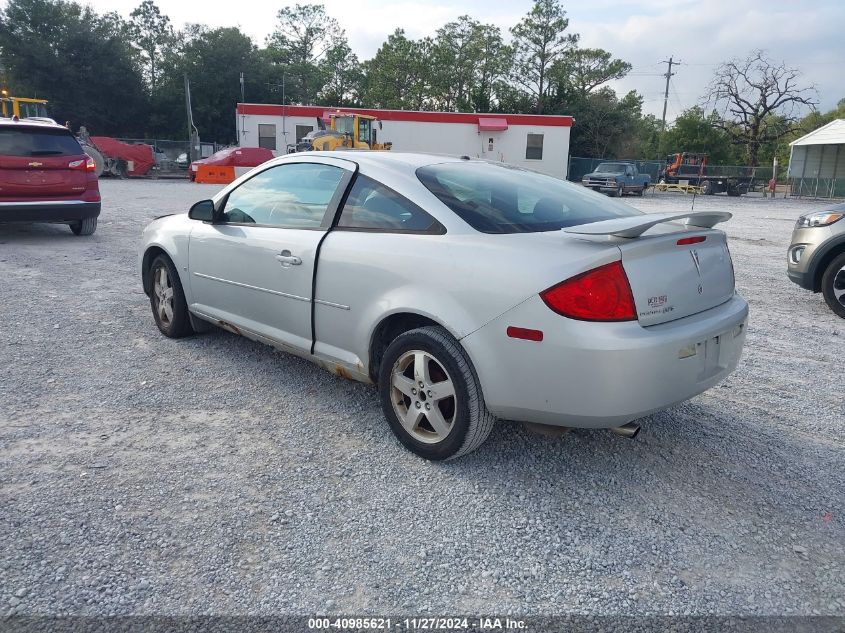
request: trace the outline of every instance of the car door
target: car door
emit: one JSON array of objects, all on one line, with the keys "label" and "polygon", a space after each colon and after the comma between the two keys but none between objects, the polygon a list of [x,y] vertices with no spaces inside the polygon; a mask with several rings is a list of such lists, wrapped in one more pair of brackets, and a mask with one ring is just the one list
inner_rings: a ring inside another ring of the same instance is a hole
[{"label": "car door", "polygon": [[311,321],[312,284],[318,246],[331,222],[342,194],[356,167],[351,161],[328,158],[289,160],[262,170],[230,191],[218,204],[215,222],[198,224],[190,233],[189,264],[192,303],[191,310],[214,320],[300,350],[310,350],[312,338]]},{"label": "car door", "polygon": [[448,246],[442,238],[445,228],[415,203],[373,178],[359,173],[352,184],[335,228],[327,238],[321,250],[316,286],[315,325],[315,355],[342,366],[350,376],[366,377],[371,330],[380,314],[390,309],[390,297],[414,287],[408,280],[418,279],[422,283],[430,274],[435,279],[443,275],[440,268],[445,261],[450,271],[452,258],[448,253]]}]

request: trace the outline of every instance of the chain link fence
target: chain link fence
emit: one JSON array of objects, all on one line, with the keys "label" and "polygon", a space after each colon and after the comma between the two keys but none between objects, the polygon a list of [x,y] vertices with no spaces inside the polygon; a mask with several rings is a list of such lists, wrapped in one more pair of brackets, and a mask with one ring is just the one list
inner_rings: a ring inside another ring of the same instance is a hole
[{"label": "chain link fence", "polygon": [[845,179],[812,177],[814,178],[794,178],[790,179],[791,196],[796,197],[819,198],[841,198],[845,197]]}]

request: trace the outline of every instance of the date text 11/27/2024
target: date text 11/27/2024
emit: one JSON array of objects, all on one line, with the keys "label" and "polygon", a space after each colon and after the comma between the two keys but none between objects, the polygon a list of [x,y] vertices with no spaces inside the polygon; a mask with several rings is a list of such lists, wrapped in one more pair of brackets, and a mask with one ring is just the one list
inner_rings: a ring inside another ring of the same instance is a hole
[{"label": "date text 11/27/2024", "polygon": [[318,617],[308,619],[308,628],[312,630],[349,630],[353,631],[366,630],[395,630],[411,632],[420,631],[459,631],[463,630],[476,631],[490,631],[527,630],[525,621],[517,619],[492,617],[479,617],[475,618],[461,617],[416,617],[412,618],[346,617]]}]

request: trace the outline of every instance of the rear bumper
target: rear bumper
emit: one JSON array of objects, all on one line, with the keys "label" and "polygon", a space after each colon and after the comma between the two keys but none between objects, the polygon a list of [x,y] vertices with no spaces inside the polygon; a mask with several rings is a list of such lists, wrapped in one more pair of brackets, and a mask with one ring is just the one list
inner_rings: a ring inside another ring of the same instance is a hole
[{"label": "rear bumper", "polygon": [[33,202],[0,202],[0,223],[13,222],[70,222],[100,216],[101,202],[65,201],[35,201]]},{"label": "rear bumper", "polygon": [[[564,318],[550,311],[536,295],[461,340],[474,363],[488,409],[497,416],[508,419],[554,425],[588,428],[614,427],[689,399],[719,383],[737,367],[744,344],[748,311],[747,303],[738,296],[715,308],[665,324],[643,327],[635,322],[611,323],[591,323]],[[542,330],[545,338],[540,342],[508,338],[505,332],[510,325]]]}]

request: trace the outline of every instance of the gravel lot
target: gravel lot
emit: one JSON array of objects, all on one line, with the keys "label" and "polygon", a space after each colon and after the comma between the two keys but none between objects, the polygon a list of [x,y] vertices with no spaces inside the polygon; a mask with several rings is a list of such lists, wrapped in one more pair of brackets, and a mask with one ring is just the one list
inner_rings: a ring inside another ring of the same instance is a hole
[{"label": "gravel lot", "polygon": [[[103,181],[104,212],[96,235],[78,239],[64,226],[0,226],[0,269],[3,318],[0,334],[0,542],[0,614],[311,614],[322,611],[354,613],[689,614],[845,614],[845,398],[842,387],[845,322],[831,314],[821,297],[800,289],[785,278],[785,251],[796,216],[819,203],[717,196],[696,199],[696,208],[733,211],[728,229],[740,291],[752,306],[747,346],[740,368],[726,383],[692,401],[644,420],[642,432],[634,442],[605,432],[576,431],[557,439],[536,435],[513,423],[499,424],[481,450],[452,464],[429,464],[402,449],[383,420],[374,389],[338,378],[308,363],[220,330],[181,341],[166,340],[156,329],[136,271],[136,251],[142,227],[155,216],[184,209],[218,187],[175,182]],[[668,193],[628,201],[649,212],[688,209],[690,197]]]}]

